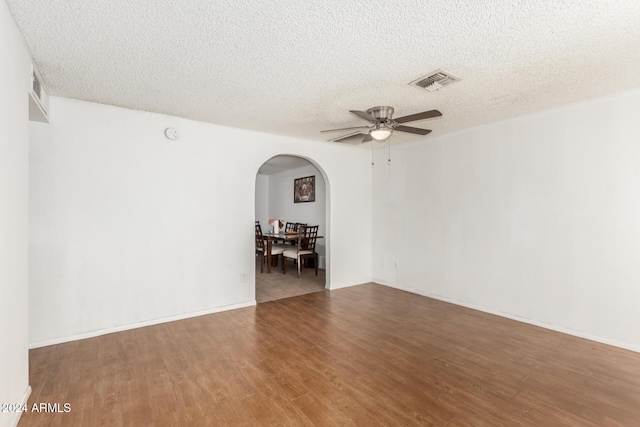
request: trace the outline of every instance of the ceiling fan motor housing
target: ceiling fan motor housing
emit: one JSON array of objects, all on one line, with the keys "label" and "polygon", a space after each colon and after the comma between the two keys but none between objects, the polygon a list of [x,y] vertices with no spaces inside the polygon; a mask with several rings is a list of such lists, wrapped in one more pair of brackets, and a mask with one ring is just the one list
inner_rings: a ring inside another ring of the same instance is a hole
[{"label": "ceiling fan motor housing", "polygon": [[377,106],[371,108],[367,110],[367,113],[376,119],[382,121],[391,120],[394,112],[394,108],[387,106]]}]

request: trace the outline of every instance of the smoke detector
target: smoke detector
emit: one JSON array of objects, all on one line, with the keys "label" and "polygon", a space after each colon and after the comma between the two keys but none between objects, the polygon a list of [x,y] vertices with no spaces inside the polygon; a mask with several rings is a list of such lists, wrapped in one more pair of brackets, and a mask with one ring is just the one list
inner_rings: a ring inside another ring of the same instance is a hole
[{"label": "smoke detector", "polygon": [[443,87],[451,84],[456,82],[461,79],[448,72],[441,70],[437,70],[410,83],[410,85],[419,87],[427,90],[433,92]]}]

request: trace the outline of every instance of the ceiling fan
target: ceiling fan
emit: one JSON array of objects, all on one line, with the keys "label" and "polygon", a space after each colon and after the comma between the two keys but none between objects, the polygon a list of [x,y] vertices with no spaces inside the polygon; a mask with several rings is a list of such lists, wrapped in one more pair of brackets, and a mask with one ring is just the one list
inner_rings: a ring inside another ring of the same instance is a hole
[{"label": "ceiling fan", "polygon": [[373,139],[382,141],[390,137],[393,131],[398,131],[422,135],[427,135],[431,130],[402,125],[404,123],[443,116],[441,112],[437,110],[432,110],[405,116],[395,119],[392,118],[394,111],[394,107],[384,106],[376,106],[368,109],[366,112],[362,111],[350,110],[351,113],[369,122],[370,126],[362,126],[325,130],[320,133],[355,130],[348,134],[328,140],[333,142],[344,141],[344,140],[354,138],[366,133],[362,142],[367,142]]}]

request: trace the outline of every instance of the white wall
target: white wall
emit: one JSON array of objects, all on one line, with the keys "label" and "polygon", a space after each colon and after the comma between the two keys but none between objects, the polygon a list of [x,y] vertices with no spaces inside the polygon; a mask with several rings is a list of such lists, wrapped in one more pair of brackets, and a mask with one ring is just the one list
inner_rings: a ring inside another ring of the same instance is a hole
[{"label": "white wall", "polygon": [[[324,144],[196,122],[178,118],[53,97],[51,99],[51,125],[32,128],[31,148],[30,283],[30,345],[37,346],[139,325],[250,304],[255,302],[254,236],[256,172],[271,157],[282,154],[312,158],[326,171],[333,189],[328,236],[334,247],[327,274],[331,288],[354,285],[371,280],[371,255],[359,249],[371,245],[371,193],[363,192],[354,197],[348,190],[356,185],[369,189],[371,178],[367,151],[339,144]],[[181,135],[178,141],[169,141],[162,135],[165,127],[176,127]]]},{"label": "white wall", "polygon": [[[0,56],[3,60],[0,69],[0,343],[0,403],[19,403],[28,397],[28,314],[27,298],[28,292],[28,122],[28,93],[30,81],[30,55],[5,2],[0,1]],[[16,424],[18,413],[0,412],[0,427]]]},{"label": "white wall", "polygon": [[[640,351],[640,142],[640,89],[604,98],[525,116],[394,148],[391,168],[376,167],[374,171],[374,234],[373,276],[374,281]],[[379,151],[377,164],[383,164],[384,151]],[[399,264],[396,271],[393,264],[397,259]]]},{"label": "white wall", "polygon": [[268,224],[269,214],[269,175],[256,175],[255,196],[255,219],[260,222],[263,229]]},{"label": "white wall", "polygon": [[[318,232],[320,236],[326,236],[326,189],[324,180],[320,171],[314,165],[310,165],[281,172],[269,176],[269,218],[284,219],[285,222],[298,222],[310,225],[319,225]],[[315,190],[316,198],[315,202],[294,203],[293,196],[294,179],[301,178],[315,175]],[[317,240],[317,251],[319,258],[319,268],[325,268],[326,252],[326,240],[322,238]]]}]

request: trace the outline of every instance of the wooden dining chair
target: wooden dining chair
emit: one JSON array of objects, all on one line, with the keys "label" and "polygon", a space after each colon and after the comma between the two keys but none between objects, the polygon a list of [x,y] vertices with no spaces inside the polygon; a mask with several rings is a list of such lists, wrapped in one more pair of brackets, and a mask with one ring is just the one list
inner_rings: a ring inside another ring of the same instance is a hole
[{"label": "wooden dining chair", "polygon": [[[265,272],[264,271],[264,264],[268,263],[267,244],[264,238],[261,228],[260,223],[256,220],[255,229],[255,240],[256,256],[260,256],[260,261],[261,273]],[[283,245],[276,245],[272,245],[271,254],[272,256],[276,256],[276,262],[278,257],[282,255],[284,251]],[[268,272],[270,272],[270,265],[268,265]]]},{"label": "wooden dining chair", "polygon": [[[302,227],[307,227],[307,223],[302,223],[296,222],[295,224],[294,222],[293,230],[291,231],[298,232],[301,228]],[[297,240],[293,240],[289,242],[291,246],[292,245],[297,245]]]},{"label": "wooden dining chair", "polygon": [[296,249],[287,249],[282,253],[283,274],[286,274],[286,267],[287,259],[291,259],[296,261],[298,270],[298,278],[300,278],[302,262],[307,259],[314,259],[315,273],[318,276],[318,255],[316,252],[316,243],[319,226],[301,226],[298,231],[298,236]]},{"label": "wooden dining chair", "polygon": [[285,226],[285,232],[291,232],[295,231],[295,229],[296,223],[291,222],[287,222]]}]

